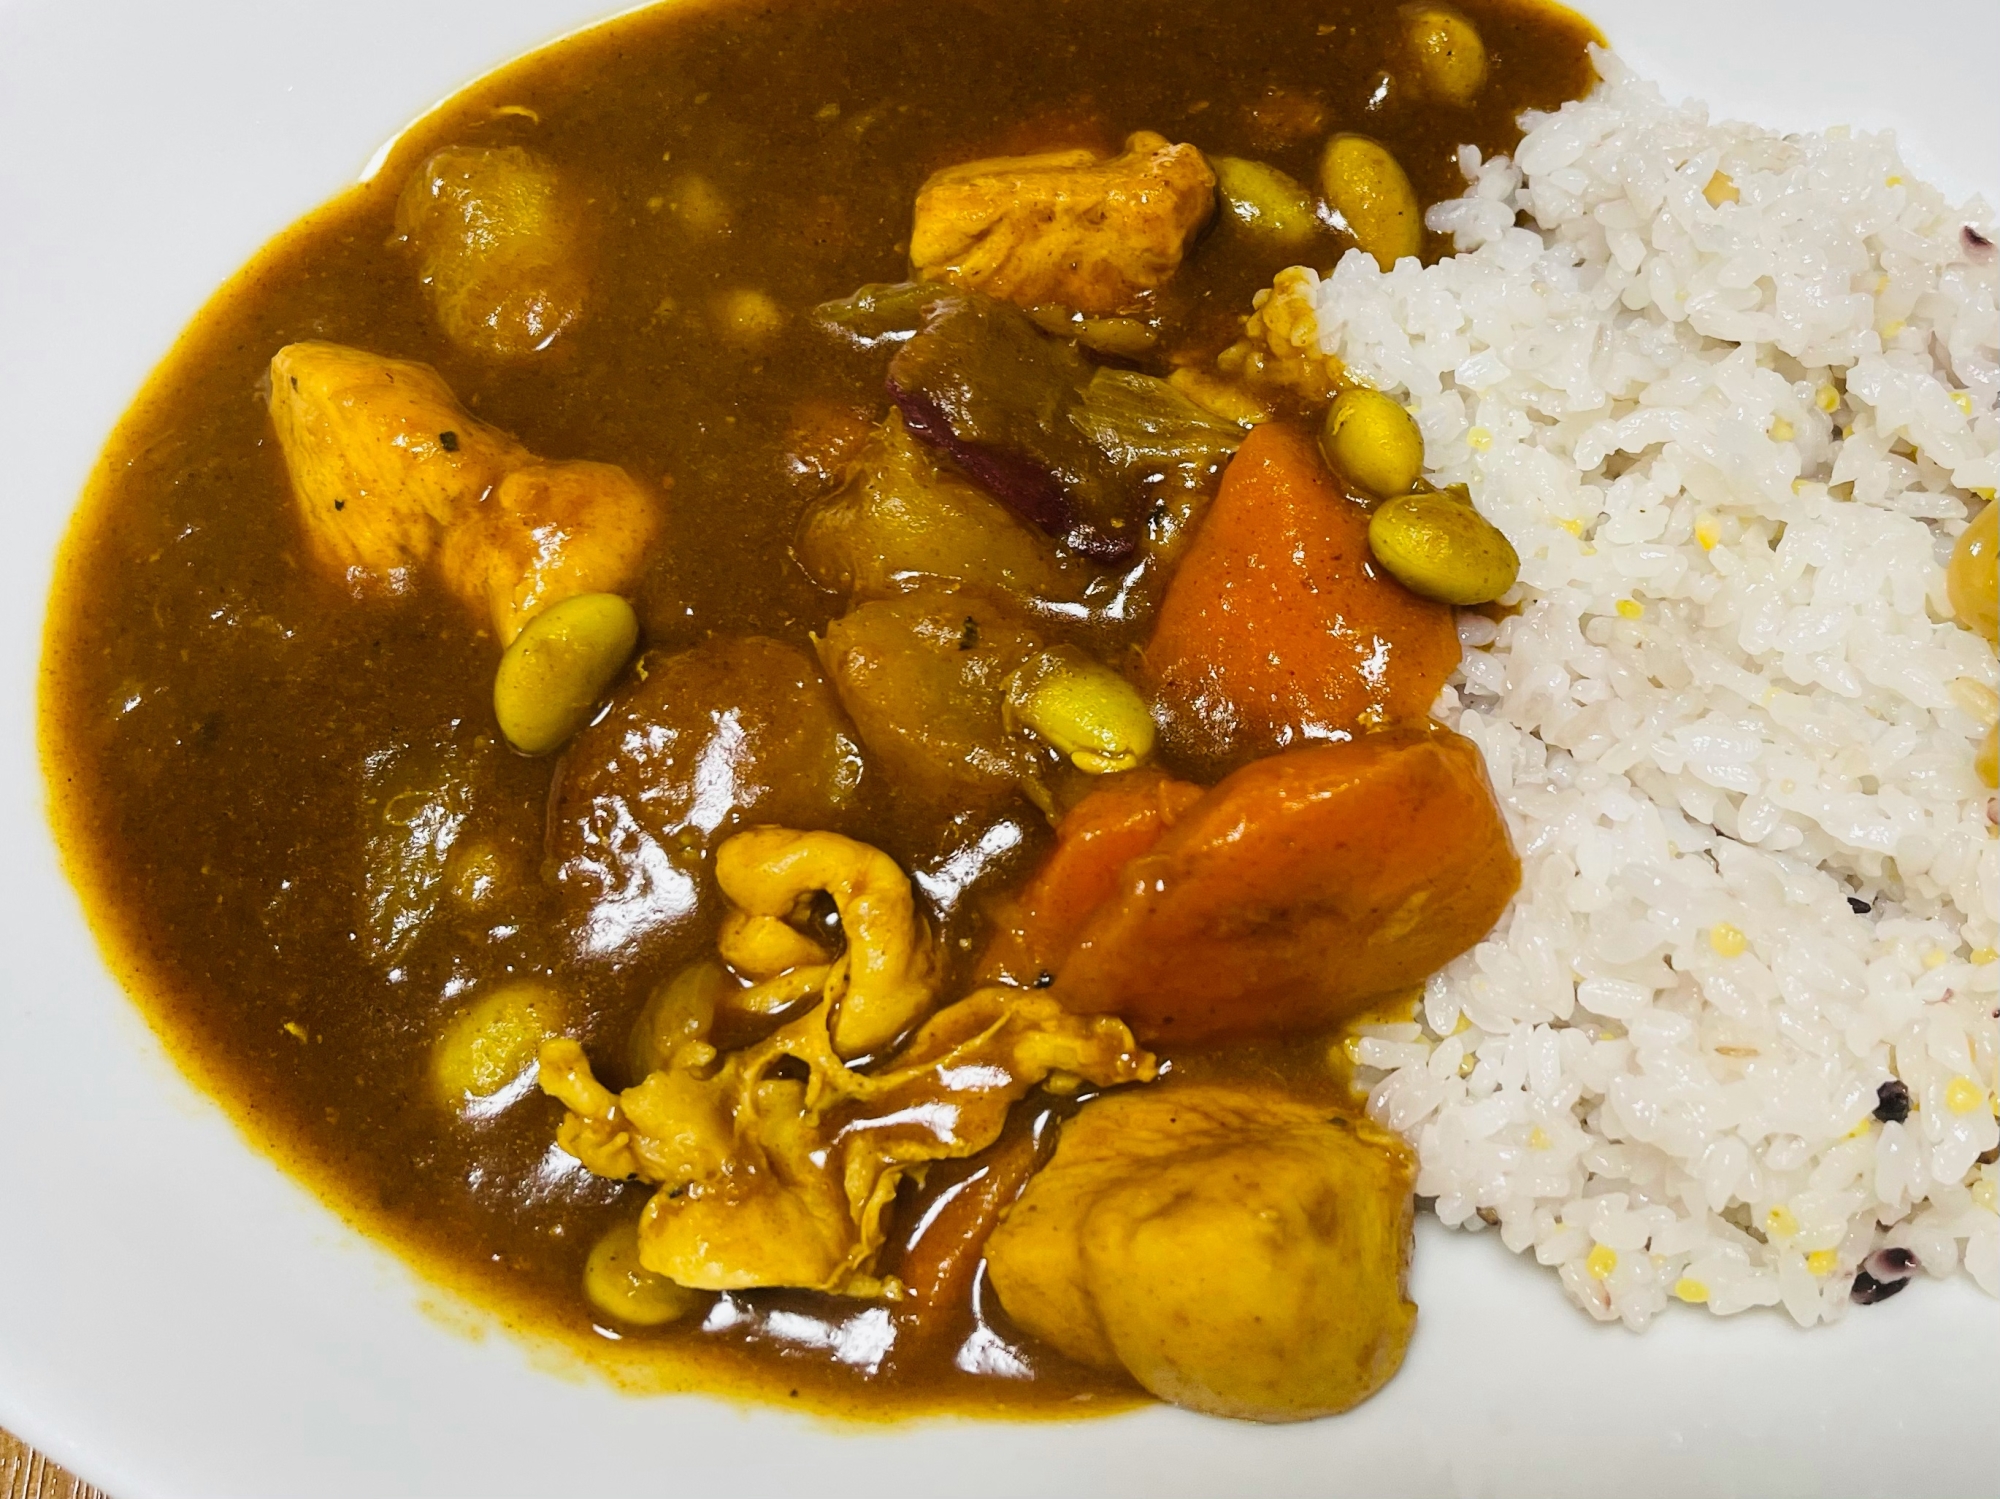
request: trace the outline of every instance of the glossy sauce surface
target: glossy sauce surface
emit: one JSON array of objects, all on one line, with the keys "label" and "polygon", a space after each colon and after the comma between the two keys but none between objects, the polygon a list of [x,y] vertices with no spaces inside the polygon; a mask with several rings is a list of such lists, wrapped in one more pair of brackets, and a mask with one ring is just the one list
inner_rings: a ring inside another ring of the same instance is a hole
[{"label": "glossy sauce surface", "polygon": [[[45,753],[59,834],[114,963],[174,1052],[262,1144],[350,1218],[508,1318],[664,1383],[747,1393],[865,1417],[935,1409],[1070,1415],[1138,1399],[1135,1389],[1036,1347],[1010,1329],[978,1282],[947,1335],[904,1339],[893,1308],[789,1291],[722,1295],[699,1318],[654,1332],[604,1329],[578,1290],[589,1245],[646,1190],[591,1177],[552,1144],[560,1106],[532,1092],[463,1118],[439,1106],[426,1082],[433,1040],[469,995],[506,978],[536,976],[567,996],[569,1028],[595,1055],[616,1056],[647,994],[680,965],[713,949],[715,911],[704,910],[644,951],[592,952],[542,865],[552,762],[508,753],[491,723],[495,642],[434,592],[360,605],[307,565],[258,386],[274,351],[316,338],[434,364],[470,409],[543,455],[611,461],[668,487],[668,528],[634,597],[647,649],[670,653],[717,635],[765,635],[803,649],[839,610],[789,555],[801,510],[818,493],[805,416],[834,408],[872,422],[883,412],[882,367],[807,326],[814,304],[905,275],[911,201],[929,173],[959,160],[1058,145],[1112,147],[1134,129],[1270,162],[1309,182],[1329,131],[1363,129],[1391,145],[1426,203],[1460,191],[1456,146],[1511,147],[1516,113],[1582,93],[1591,31],[1569,14],[1511,4],[1464,4],[1485,35],[1493,73],[1475,109],[1442,111],[1383,81],[1401,57],[1395,8],[1331,0],[1156,6],[1125,0],[1022,0],[942,6],[802,3],[660,7],[602,27],[493,75],[420,124],[379,175],[276,240],[202,313],[115,434],[68,541],[51,613],[43,676]],[[594,271],[590,317],[537,361],[504,365],[464,355],[441,334],[392,222],[403,180],[430,151],[448,144],[532,145],[587,197]],[[1019,883],[1051,841],[1045,818],[1022,797],[944,816],[863,775],[853,829],[907,867],[964,972],[983,943],[986,904]],[[370,899],[387,807],[442,766],[466,792],[452,835],[489,850],[507,892],[475,920],[447,903],[405,922]],[[1227,345],[1259,288],[1295,259],[1331,264],[1339,237],[1290,253],[1212,231],[1162,296],[1163,354]],[[1191,1075],[1264,1079],[1330,1101],[1345,1099],[1322,1037],[1169,1059]],[[1075,1103],[1034,1097],[985,1156],[938,1167],[898,1210],[902,1237]],[[1102,653],[1135,644],[1145,580],[1100,592],[1065,628]],[[762,340],[726,336],[735,297],[754,290],[775,302],[783,322]]]}]

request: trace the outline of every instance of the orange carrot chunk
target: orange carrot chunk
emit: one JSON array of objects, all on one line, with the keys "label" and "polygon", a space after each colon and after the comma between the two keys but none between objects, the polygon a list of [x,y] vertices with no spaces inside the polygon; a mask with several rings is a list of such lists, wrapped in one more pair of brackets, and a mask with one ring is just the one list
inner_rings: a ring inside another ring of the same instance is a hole
[{"label": "orange carrot chunk", "polygon": [[1036,1167],[1040,1154],[1035,1134],[1023,1130],[991,1148],[982,1164],[927,1204],[914,1238],[905,1248],[896,1272],[907,1294],[899,1310],[898,1349],[906,1353],[913,1343],[942,1341],[945,1337],[970,1332],[971,1290],[987,1240],[1003,1213],[1015,1202]]},{"label": "orange carrot chunk", "polygon": [[1116,896],[1090,915],[1051,991],[1071,1011],[1119,1015],[1148,1044],[1317,1029],[1356,1013],[1371,997],[1414,985],[1485,936],[1519,886],[1520,867],[1476,745],[1434,725],[1385,731],[1344,743],[1306,746],[1253,763],[1231,775],[1185,812],[1150,851],[1124,864]]},{"label": "orange carrot chunk", "polygon": [[1157,771],[1143,770],[1108,778],[1065,815],[1058,829],[1056,847],[1003,919],[1002,929],[981,965],[981,978],[1031,985],[1060,966],[1090,914],[1119,892],[1119,873],[1130,860],[1150,850],[1178,817],[1204,794],[1202,787],[1170,778]]},{"label": "orange carrot chunk", "polygon": [[1194,763],[1219,767],[1292,746],[1424,716],[1461,655],[1452,610],[1411,594],[1374,564],[1367,541],[1369,512],[1325,466],[1309,437],[1280,425],[1264,425],[1245,439],[1165,596],[1145,656],[1162,714],[1167,748]]}]

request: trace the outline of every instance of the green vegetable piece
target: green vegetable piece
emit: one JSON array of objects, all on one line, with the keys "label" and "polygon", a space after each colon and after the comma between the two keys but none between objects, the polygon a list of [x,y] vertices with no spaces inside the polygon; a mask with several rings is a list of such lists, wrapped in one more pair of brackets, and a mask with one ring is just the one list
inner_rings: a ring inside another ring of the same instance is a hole
[{"label": "green vegetable piece", "polygon": [[1338,212],[1362,250],[1372,255],[1384,272],[1391,270],[1399,259],[1420,256],[1424,226],[1419,202],[1410,180],[1394,156],[1379,142],[1362,134],[1342,133],[1331,138],[1321,159],[1321,187],[1327,199]]},{"label": "green vegetable piece", "polygon": [[939,303],[955,296],[951,289],[932,283],[868,283],[846,298],[825,302],[813,309],[809,319],[821,329],[865,348],[905,342],[919,331]]},{"label": "green vegetable piece", "polygon": [[2000,598],[1996,598],[1996,537],[1996,505],[1990,499],[1956,542],[1947,569],[1947,593],[1958,623],[1992,641],[2000,634]]},{"label": "green vegetable piece", "polygon": [[1037,653],[1025,663],[1010,686],[1007,705],[1009,720],[1030,730],[1087,774],[1103,774],[1134,769],[1150,756],[1155,742],[1155,727],[1144,699],[1124,677],[1070,647],[1059,647]]},{"label": "green vegetable piece", "polygon": [[1166,380],[1138,372],[1101,368],[1092,375],[1080,405],[1070,412],[1070,421],[1122,471],[1129,473],[1177,463],[1202,468],[1227,460],[1246,436],[1243,428],[1200,407]]},{"label": "green vegetable piece", "polygon": [[620,1323],[644,1327],[659,1326],[681,1319],[703,1305],[708,1298],[642,1266],[636,1222],[625,1221],[609,1230],[594,1246],[586,1262],[583,1280],[587,1298],[599,1312]]},{"label": "green vegetable piece", "polygon": [[400,960],[434,919],[446,890],[449,860],[478,808],[480,787],[487,782],[479,749],[417,742],[371,753],[364,767],[366,858],[362,887],[362,936],[369,959],[387,966]]},{"label": "green vegetable piece", "polygon": [[1088,318],[1078,316],[1070,329],[1080,346],[1109,357],[1138,360],[1151,353],[1159,343],[1159,330],[1149,323],[1133,318]]},{"label": "green vegetable piece", "polygon": [[1424,455],[1423,438],[1413,418],[1401,404],[1378,390],[1357,387],[1341,393],[1327,414],[1320,440],[1321,450],[1332,468],[1375,497],[1385,499],[1409,493],[1421,477]]},{"label": "green vegetable piece", "polygon": [[1466,606],[1495,601],[1512,587],[1519,574],[1519,557],[1507,537],[1469,505],[1436,491],[1423,490],[1383,503],[1370,517],[1369,544],[1376,561],[1413,593],[1443,603]]},{"label": "green vegetable piece", "polygon": [[1312,239],[1320,230],[1311,193],[1292,177],[1264,163],[1249,159],[1212,155],[1207,159],[1215,174],[1223,206],[1228,215],[1249,232],[1282,245],[1295,246]]},{"label": "green vegetable piece", "polygon": [[613,594],[584,594],[563,601],[534,616],[503,655],[494,681],[494,707],[499,726],[511,745],[528,755],[544,755],[562,746],[588,719],[599,698],[629,659],[640,635],[636,616],[626,600]]}]

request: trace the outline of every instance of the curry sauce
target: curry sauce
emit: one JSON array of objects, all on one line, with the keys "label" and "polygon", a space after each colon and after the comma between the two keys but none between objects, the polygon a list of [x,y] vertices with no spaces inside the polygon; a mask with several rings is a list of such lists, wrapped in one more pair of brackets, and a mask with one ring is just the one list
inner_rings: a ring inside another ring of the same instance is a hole
[{"label": "curry sauce", "polygon": [[[594,952],[572,940],[577,911],[545,867],[554,763],[509,751],[493,724],[494,635],[432,592],[358,603],[306,555],[262,393],[279,348],[318,339],[433,366],[473,415],[542,456],[615,463],[663,496],[664,530],[630,594],[649,662],[720,637],[765,636],[810,654],[841,609],[793,559],[801,515],[828,485],[821,433],[883,416],[883,363],[823,335],[810,309],[909,272],[912,202],[931,175],[958,162],[1068,146],[1109,153],[1139,130],[1311,178],[1329,132],[1364,131],[1393,150],[1425,204],[1462,191],[1456,149],[1509,150],[1521,110],[1553,107],[1588,88],[1590,27],[1550,7],[1465,0],[1491,63],[1474,103],[1449,107],[1408,90],[1397,8],[1337,0],[1272,0],[1253,14],[1216,1],[1028,0],[943,6],[797,0],[777,6],[668,4],[605,24],[488,76],[409,129],[379,172],[270,244],[198,316],[113,435],[64,546],[45,642],[41,730],[54,819],[74,878],[113,965],[175,1056],[259,1144],[354,1223],[524,1330],[558,1339],[639,1384],[751,1394],[860,1418],[937,1411],[1056,1416],[1118,1407],[1141,1392],[1020,1334],[972,1266],[953,1315],[915,1335],[896,1306],[786,1289],[722,1292],[697,1316],[655,1331],[608,1327],[579,1291],[585,1255],[649,1190],[590,1174],[553,1144],[563,1107],[535,1092],[454,1117],[427,1080],[434,1040],[481,986],[532,977],[567,996],[567,1030],[594,1056],[613,1057],[661,980],[714,949],[717,914],[705,908],[654,943]],[[445,145],[532,148],[572,184],[593,272],[589,314],[528,362],[488,359],[446,336],[398,234],[396,202],[416,166]],[[950,962],[943,993],[963,993],[1003,906],[1054,846],[1045,812],[1017,793],[950,809],[903,794],[880,774],[861,776],[849,826],[911,873]],[[1328,266],[1350,242],[1329,229],[1287,248],[1213,228],[1197,241],[1155,308],[1168,351],[1211,355],[1238,337],[1253,294],[1296,260]],[[435,814],[507,879],[498,902],[405,912],[379,898],[382,860],[424,858],[444,825],[397,821],[409,797],[444,778],[463,798]],[[1036,1160],[1090,1090],[1017,1106],[999,1142],[972,1160],[940,1163],[899,1199],[882,1269],[893,1275],[912,1231],[1004,1163]],[[1272,1083],[1336,1109],[1352,1108],[1322,1036],[1160,1052],[1169,1074]],[[1069,635],[1104,657],[1136,649],[1149,622],[1112,604],[1074,615]]]}]

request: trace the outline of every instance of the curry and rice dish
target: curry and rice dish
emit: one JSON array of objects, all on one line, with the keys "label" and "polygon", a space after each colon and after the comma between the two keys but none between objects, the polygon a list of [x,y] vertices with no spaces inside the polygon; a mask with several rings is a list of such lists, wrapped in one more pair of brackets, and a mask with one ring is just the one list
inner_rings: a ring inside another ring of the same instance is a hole
[{"label": "curry and rice dish", "polygon": [[1394,1376],[1417,1320],[1405,1286],[1418,1204],[1551,1265],[1586,1312],[1640,1327],[1670,1301],[1825,1321],[1957,1268],[1995,1286],[1995,262],[1985,209],[1952,210],[1871,137],[1777,137],[1665,105],[1563,10],[1493,3],[1152,9],[1111,0],[938,10],[663,5],[574,38],[483,80],[411,129],[371,179],[276,241],[203,313],[116,433],[65,550],[46,642],[43,735],[56,823],[106,949],[182,1063],[346,1216],[521,1324],[650,1364],[656,1381],[848,1412],[1076,1413],[1151,1397],[1212,1414],[1282,1422],[1346,1411]]}]

